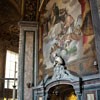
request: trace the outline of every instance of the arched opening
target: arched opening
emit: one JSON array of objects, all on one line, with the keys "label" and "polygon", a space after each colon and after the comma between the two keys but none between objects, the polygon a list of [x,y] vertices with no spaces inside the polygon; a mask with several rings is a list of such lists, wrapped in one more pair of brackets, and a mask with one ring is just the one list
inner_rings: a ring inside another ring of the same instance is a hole
[{"label": "arched opening", "polygon": [[77,100],[77,95],[76,97],[75,91],[72,85],[61,84],[59,85],[54,86],[49,89],[48,94],[47,100]]}]

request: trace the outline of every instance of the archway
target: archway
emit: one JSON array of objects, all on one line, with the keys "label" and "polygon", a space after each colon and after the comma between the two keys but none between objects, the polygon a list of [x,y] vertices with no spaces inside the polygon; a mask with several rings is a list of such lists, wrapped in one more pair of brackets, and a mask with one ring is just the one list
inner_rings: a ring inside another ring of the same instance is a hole
[{"label": "archway", "polygon": [[47,100],[77,100],[77,95],[76,97],[75,91],[72,85],[63,84],[59,84],[59,85],[54,86],[49,89],[48,94]]}]

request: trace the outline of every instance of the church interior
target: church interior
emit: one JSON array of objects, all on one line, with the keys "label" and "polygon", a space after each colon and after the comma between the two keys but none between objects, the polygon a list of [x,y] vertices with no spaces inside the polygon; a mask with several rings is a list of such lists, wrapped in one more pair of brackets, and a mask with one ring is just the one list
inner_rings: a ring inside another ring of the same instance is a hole
[{"label": "church interior", "polygon": [[100,100],[100,26],[100,0],[0,0],[0,100]]}]

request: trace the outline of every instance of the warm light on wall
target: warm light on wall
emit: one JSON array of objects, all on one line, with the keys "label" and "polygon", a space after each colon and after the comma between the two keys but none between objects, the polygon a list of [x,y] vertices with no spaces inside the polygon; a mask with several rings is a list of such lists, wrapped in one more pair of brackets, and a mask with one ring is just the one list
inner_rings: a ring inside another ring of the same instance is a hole
[{"label": "warm light on wall", "polygon": [[69,96],[67,100],[78,100],[76,95],[72,94],[71,93],[70,98]]},{"label": "warm light on wall", "polygon": [[[6,98],[5,96],[4,100],[14,100],[11,98]],[[16,98],[15,100],[17,100]]]}]

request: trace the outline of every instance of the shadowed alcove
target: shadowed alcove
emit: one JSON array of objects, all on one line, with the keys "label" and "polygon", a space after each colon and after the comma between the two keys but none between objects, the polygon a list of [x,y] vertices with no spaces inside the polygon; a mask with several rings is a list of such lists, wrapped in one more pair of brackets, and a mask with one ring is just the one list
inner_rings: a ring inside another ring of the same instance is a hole
[{"label": "shadowed alcove", "polygon": [[75,91],[72,85],[62,84],[54,86],[49,89],[48,94],[47,100],[77,100],[77,95],[76,97]]}]

